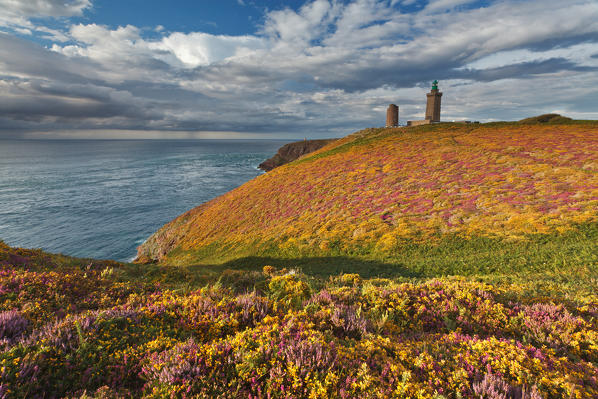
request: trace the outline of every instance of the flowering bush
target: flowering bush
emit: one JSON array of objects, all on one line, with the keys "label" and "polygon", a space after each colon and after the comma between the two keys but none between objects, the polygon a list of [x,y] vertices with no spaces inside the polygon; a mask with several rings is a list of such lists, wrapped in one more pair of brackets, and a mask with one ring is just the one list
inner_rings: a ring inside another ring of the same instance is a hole
[{"label": "flowering bush", "polygon": [[504,399],[508,398],[531,399],[542,399],[542,396],[539,394],[534,386],[530,389],[525,386],[521,387],[512,387],[503,379],[499,376],[490,373],[485,375],[482,381],[473,384],[474,393],[483,399]]},{"label": "flowering bush", "polygon": [[290,273],[280,276],[276,276],[272,277],[268,285],[271,296],[275,301],[275,304],[279,304],[296,307],[300,305],[304,299],[308,298],[310,294],[310,287],[295,274],[297,273]]},{"label": "flowering bush", "polygon": [[25,318],[17,310],[12,310],[10,311],[6,311],[0,312],[0,343],[9,344],[21,337],[26,331],[29,325],[29,321]]},{"label": "flowering bush", "polygon": [[[270,265],[251,277],[261,291],[246,289],[239,295],[232,272],[227,272],[228,286],[221,280],[202,289],[186,292],[122,283],[132,293],[125,299],[116,295],[95,303],[97,309],[79,307],[65,315],[53,313],[45,322],[40,316],[32,322],[17,308],[0,312],[0,331],[4,340],[0,355],[0,394],[5,398],[38,397],[108,397],[323,398],[562,398],[590,398],[598,396],[598,304],[592,297],[577,301],[518,294],[517,285],[495,285],[462,278],[446,278],[407,283],[384,279],[363,279],[355,274],[338,275],[322,282],[319,290],[310,286],[308,277],[297,271],[278,270]],[[73,297],[81,288],[62,284],[52,286],[56,297]],[[112,283],[108,280],[78,298],[94,298]],[[37,286],[39,277],[23,278],[20,288],[24,293]],[[1,303],[20,304],[6,300],[13,292],[5,289],[0,296]],[[74,272],[54,270],[56,282]],[[34,299],[23,294],[28,304]],[[242,285],[248,280],[239,275]],[[47,301],[49,293],[39,299]]]}]

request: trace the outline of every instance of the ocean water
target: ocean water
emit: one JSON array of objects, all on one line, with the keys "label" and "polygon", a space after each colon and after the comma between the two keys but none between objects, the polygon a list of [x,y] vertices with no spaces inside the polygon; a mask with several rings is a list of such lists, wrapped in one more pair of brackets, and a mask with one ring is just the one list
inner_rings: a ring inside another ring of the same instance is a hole
[{"label": "ocean water", "polygon": [[137,246],[163,225],[182,213],[224,193],[263,173],[257,169],[258,164],[271,156],[287,141],[269,140],[15,140],[0,140],[0,239],[9,245],[32,248],[41,248],[47,251],[75,256],[128,261],[135,256]]}]

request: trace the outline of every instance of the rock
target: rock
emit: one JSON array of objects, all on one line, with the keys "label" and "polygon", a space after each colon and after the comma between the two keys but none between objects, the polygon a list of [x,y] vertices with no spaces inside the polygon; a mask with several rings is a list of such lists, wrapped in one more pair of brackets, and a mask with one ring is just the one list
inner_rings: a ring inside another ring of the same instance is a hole
[{"label": "rock", "polygon": [[277,153],[271,158],[261,163],[258,168],[265,171],[269,171],[275,168],[295,160],[304,155],[315,151],[336,140],[337,139],[322,139],[318,140],[306,140],[287,144],[280,148]]}]

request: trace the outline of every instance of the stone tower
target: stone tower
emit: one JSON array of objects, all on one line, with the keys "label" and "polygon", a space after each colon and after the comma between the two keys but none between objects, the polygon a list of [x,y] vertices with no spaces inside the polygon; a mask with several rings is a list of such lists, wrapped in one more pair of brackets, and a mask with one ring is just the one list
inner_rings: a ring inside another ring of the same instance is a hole
[{"label": "stone tower", "polygon": [[441,102],[442,93],[438,91],[438,81],[434,80],[432,88],[430,93],[427,93],[427,99],[426,114],[425,119],[434,122],[440,122]]},{"label": "stone tower", "polygon": [[390,104],[388,107],[387,112],[386,123],[386,127],[394,127],[398,126],[398,118],[399,110],[398,106],[394,104]]}]

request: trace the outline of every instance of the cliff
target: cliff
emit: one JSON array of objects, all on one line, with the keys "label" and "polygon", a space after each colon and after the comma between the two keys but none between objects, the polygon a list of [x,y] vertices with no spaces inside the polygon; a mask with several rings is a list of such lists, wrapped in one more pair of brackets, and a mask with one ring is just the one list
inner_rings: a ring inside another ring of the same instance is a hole
[{"label": "cliff", "polygon": [[340,256],[348,258],[373,258],[393,263],[406,262],[409,251],[446,240],[447,245],[472,245],[480,240],[523,241],[542,234],[563,234],[579,224],[596,221],[598,174],[598,123],[528,124],[500,122],[480,125],[442,124],[410,128],[385,128],[364,130],[338,140],[294,162],[277,168],[213,200],[187,212],[163,227],[138,248],[139,259],[175,264],[219,262],[246,256],[269,256],[301,259],[305,257]]},{"label": "cliff", "polygon": [[265,171],[269,171],[275,168],[293,161],[305,155],[313,152],[336,140],[337,139],[321,139],[319,140],[307,140],[289,143],[281,147],[275,155],[262,163],[257,167]]}]

